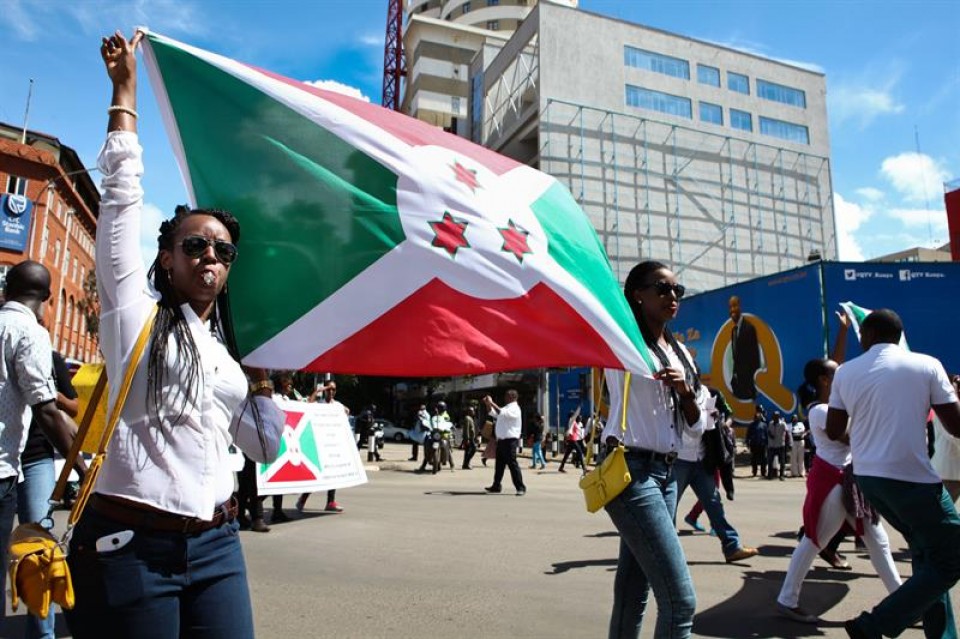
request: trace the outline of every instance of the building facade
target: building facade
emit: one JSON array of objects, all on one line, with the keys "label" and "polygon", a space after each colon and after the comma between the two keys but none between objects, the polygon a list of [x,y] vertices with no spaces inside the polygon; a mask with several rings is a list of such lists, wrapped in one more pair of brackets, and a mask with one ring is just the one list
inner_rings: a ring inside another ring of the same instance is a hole
[{"label": "building facade", "polygon": [[[466,121],[470,91],[468,69],[477,52],[489,41],[502,46],[536,4],[538,0],[409,0],[405,2],[406,20],[404,43],[408,64],[406,85],[401,109],[406,114],[462,135],[467,135]],[[573,7],[577,6],[577,0],[544,0]]]},{"label": "building facade", "polygon": [[0,123],[0,232],[0,285],[11,267],[26,259],[35,260],[45,265],[51,273],[51,297],[44,317],[54,348],[67,357],[86,362],[100,360],[98,342],[88,327],[85,309],[92,301],[84,290],[84,282],[91,279],[94,269],[96,218],[99,207],[100,196],[91,177],[74,150],[60,143],[55,137],[31,131],[24,133],[18,128]]},{"label": "building facade", "polygon": [[826,81],[822,73],[681,36],[551,3],[537,5],[504,46],[483,48],[471,65],[469,136],[479,143],[541,169],[566,183],[591,219],[622,282],[633,265],[644,258],[668,262],[693,291],[703,291],[805,264],[812,252],[826,259],[837,259],[826,109]]}]

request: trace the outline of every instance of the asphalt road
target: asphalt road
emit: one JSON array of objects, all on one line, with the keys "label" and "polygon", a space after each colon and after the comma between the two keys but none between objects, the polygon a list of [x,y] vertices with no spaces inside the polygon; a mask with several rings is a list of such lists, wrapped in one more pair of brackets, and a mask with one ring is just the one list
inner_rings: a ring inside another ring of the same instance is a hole
[{"label": "asphalt road", "polygon": [[[243,532],[258,637],[269,639],[284,637],[605,637],[618,545],[617,533],[605,513],[587,514],[577,484],[577,471],[559,474],[553,461],[545,471],[530,471],[523,460],[527,496],[516,497],[507,479],[503,495],[484,494],[494,471],[476,461],[474,470],[419,475],[413,472],[408,445],[387,444],[384,462],[371,469],[368,485],[337,492],[344,514],[324,514],[324,494],[314,495],[301,517],[293,508],[293,495],[284,500],[293,521],[276,525],[266,534]],[[841,622],[878,602],[885,592],[866,555],[847,543],[841,548],[855,568],[849,572],[834,571],[818,559],[802,592],[801,605],[825,619],[819,627],[800,624],[778,617],[773,606],[795,542],[804,492],[803,480],[765,481],[749,478],[738,469],[736,501],[726,504],[728,516],[746,545],[759,547],[761,555],[743,563],[726,565],[717,540],[703,533],[693,533],[681,522],[680,532],[698,596],[695,637],[750,638],[846,637]],[[892,548],[903,577],[911,570],[902,537],[890,529]],[[655,606],[652,598],[642,637],[653,637]],[[19,614],[8,623],[11,637],[22,637]],[[900,636],[921,639],[923,631],[913,627]],[[681,500],[681,514],[693,503],[689,493]],[[58,620],[58,637],[68,636],[65,626]]]}]

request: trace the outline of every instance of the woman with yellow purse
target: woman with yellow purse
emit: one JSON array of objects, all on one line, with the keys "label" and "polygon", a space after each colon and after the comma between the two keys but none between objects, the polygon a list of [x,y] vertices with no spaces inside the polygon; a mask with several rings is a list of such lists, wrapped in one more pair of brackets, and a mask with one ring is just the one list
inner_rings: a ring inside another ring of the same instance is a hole
[{"label": "woman with yellow purse", "polygon": [[700,384],[692,358],[684,346],[676,341],[669,330],[668,322],[676,317],[685,289],[663,263],[648,261],[636,265],[627,276],[624,293],[646,344],[661,367],[651,376],[631,375],[623,371],[607,370],[606,375],[612,409],[602,436],[610,448],[623,444],[631,479],[628,487],[604,507],[620,533],[621,542],[614,588],[614,603],[608,634],[611,639],[635,638],[639,636],[650,588],[656,598],[658,613],[654,637],[680,639],[690,636],[696,604],[694,587],[674,525],[677,504],[676,483],[672,473],[672,465],[680,448],[682,434],[697,436],[703,431],[707,391]]},{"label": "woman with yellow purse", "polygon": [[[139,32],[129,41],[118,32],[102,41],[101,53],[112,87],[107,139],[97,162],[104,177],[96,243],[96,271],[101,303],[100,336],[108,377],[112,382],[110,390],[111,411],[120,414],[98,477],[87,478],[94,491],[73,533],[68,560],[76,593],[75,609],[65,614],[73,637],[148,637],[168,639],[189,636],[237,639],[254,637],[252,609],[241,545],[228,451],[233,443],[254,461],[267,462],[277,457],[284,416],[272,399],[272,386],[263,370],[248,369],[251,387],[238,361],[227,295],[227,279],[238,254],[239,222],[226,211],[178,207],[173,219],[161,223],[156,256],[149,271],[143,267],[140,248],[142,150],[137,135],[135,48],[143,34]],[[122,402],[127,389],[131,401]]]}]

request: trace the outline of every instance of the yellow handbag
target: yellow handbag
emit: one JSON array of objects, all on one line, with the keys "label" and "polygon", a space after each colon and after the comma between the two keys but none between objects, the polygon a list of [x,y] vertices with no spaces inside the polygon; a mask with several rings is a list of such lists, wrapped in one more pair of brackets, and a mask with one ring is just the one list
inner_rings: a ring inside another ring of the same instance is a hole
[{"label": "yellow handbag", "polygon": [[[579,485],[584,494],[588,512],[593,513],[598,511],[624,491],[632,480],[630,472],[626,462],[625,451],[621,438],[621,443],[605,457],[602,463],[589,472],[584,474],[580,480]],[[626,372],[625,377],[621,418],[621,434],[625,433],[628,395],[631,376],[630,372]],[[591,427],[590,438],[587,447],[587,458],[583,465],[585,470],[592,456],[592,443],[595,429]]]},{"label": "yellow handbag", "polygon": [[51,604],[55,603],[68,610],[74,608],[75,598],[71,576],[66,557],[71,533],[85,506],[104,458],[106,446],[117,422],[150,333],[156,313],[155,305],[137,340],[106,429],[100,429],[98,452],[84,478],[83,485],[69,515],[66,531],[59,540],[49,531],[52,526],[52,504],[58,503],[62,498],[72,470],[101,402],[106,402],[107,380],[105,370],[101,373],[87,406],[55,489],[50,499],[51,509],[43,522],[20,524],[12,533],[8,550],[12,606],[17,611],[21,598],[31,614],[45,619],[49,614]]}]

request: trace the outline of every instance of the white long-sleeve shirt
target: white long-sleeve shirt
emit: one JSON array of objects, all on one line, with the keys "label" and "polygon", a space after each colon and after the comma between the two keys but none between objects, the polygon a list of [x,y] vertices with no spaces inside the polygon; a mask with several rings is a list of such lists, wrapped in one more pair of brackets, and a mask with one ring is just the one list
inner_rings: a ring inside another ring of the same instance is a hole
[{"label": "white long-sleeve shirt", "polygon": [[[262,422],[267,446],[262,448],[248,397],[248,384],[242,369],[211,331],[210,323],[202,321],[187,303],[182,308],[199,354],[199,376],[195,388],[187,388],[185,380],[176,381],[180,348],[171,335],[166,364],[174,382],[188,397],[164,395],[165,403],[159,407],[161,425],[147,408],[149,344],[139,364],[95,490],[100,493],[122,497],[174,513],[210,520],[216,506],[231,497],[234,479],[226,456],[233,441],[252,459],[263,462],[275,459],[284,422],[283,413],[270,398],[254,397]],[[96,272],[101,304],[100,337],[110,384],[110,407],[114,401],[137,338],[152,307],[160,296],[149,284],[140,251],[140,227],[143,196],[140,179],[143,172],[142,151],[135,132],[111,131],[97,161],[103,175],[101,204],[96,241]],[[181,420],[175,423],[181,404],[184,408]]]},{"label": "white long-sleeve shirt", "polygon": [[[629,392],[625,433],[621,433],[625,372],[618,370],[605,370],[611,403],[610,414],[602,434],[602,439],[612,436],[622,441],[626,446],[640,448],[661,453],[680,452],[682,445],[681,436],[674,427],[672,400],[669,391],[661,381],[638,374],[632,374]],[[696,401],[701,408],[700,419],[690,426],[683,422],[682,434],[697,441],[702,434],[707,417],[704,404],[709,394],[702,386]],[[683,370],[683,364],[672,349],[667,349],[667,356],[672,368]],[[686,350],[681,343],[680,348]]]}]

